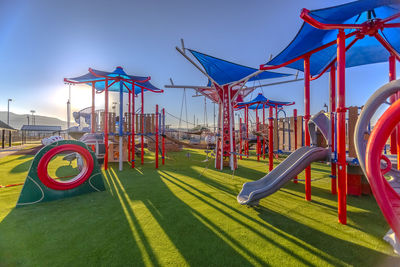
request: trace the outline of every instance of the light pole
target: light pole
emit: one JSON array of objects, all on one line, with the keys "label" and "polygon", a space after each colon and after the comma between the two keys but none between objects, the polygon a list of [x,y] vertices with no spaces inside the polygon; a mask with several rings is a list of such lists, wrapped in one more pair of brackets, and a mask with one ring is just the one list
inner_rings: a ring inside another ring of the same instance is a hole
[{"label": "light pole", "polygon": [[7,123],[9,126],[10,121],[9,123],[9,104],[12,100],[13,99],[8,99],[8,105],[7,118]]},{"label": "light pole", "polygon": [[34,113],[37,111],[34,110],[29,111],[32,113],[32,125],[35,125],[35,120]]}]

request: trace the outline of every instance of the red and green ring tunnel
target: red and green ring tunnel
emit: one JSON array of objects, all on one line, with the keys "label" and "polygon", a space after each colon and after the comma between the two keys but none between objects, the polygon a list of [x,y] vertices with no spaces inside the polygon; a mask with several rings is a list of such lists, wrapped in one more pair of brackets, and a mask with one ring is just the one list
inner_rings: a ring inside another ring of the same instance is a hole
[{"label": "red and green ring tunnel", "polygon": [[[94,152],[89,149],[85,144],[79,141],[71,140],[63,140],[51,144],[42,148],[35,156],[31,165],[25,182],[17,203],[17,207],[43,202],[56,200],[93,192],[104,191],[105,189],[100,167]],[[67,181],[61,181],[51,178],[48,172],[48,166],[52,158],[59,153],[68,151],[79,153],[83,161],[83,166],[81,172],[75,177]]]}]

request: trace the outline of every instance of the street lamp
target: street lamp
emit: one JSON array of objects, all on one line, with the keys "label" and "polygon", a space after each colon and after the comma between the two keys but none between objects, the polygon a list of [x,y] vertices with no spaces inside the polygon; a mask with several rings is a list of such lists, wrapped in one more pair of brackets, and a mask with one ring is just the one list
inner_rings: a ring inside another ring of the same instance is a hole
[{"label": "street lamp", "polygon": [[8,105],[7,118],[7,123],[9,126],[10,121],[9,123],[9,104],[12,100],[13,99],[8,99]]},{"label": "street lamp", "polygon": [[37,111],[34,110],[29,111],[32,113],[32,125],[35,125],[35,120],[34,113]]}]

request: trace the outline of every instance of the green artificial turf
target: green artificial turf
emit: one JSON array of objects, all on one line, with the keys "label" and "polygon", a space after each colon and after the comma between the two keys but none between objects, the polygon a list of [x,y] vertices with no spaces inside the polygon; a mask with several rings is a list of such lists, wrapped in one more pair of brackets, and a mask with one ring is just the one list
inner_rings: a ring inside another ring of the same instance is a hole
[{"label": "green artificial turf", "polygon": [[[103,173],[107,191],[19,208],[14,207],[22,186],[0,189],[0,266],[135,266],[146,265],[239,266],[259,265],[266,266],[340,266],[351,265],[360,266],[399,265],[398,257],[393,254],[392,249],[382,238],[389,228],[372,196],[348,197],[348,225],[342,225],[337,222],[336,197],[330,194],[330,179],[323,179],[312,183],[312,202],[304,201],[304,184],[289,183],[276,193],[262,200],[259,207],[250,208],[237,204],[236,197],[244,182],[258,179],[265,175],[268,163],[256,161],[254,157],[239,162],[239,169],[233,173],[229,170],[218,171],[213,168],[213,161],[203,162],[205,155],[201,150],[187,150],[177,153],[170,153],[165,166],[155,170],[153,159],[148,153],[145,165],[132,169],[125,163],[123,172],[119,172],[116,164],[111,164],[109,170]],[[14,155],[0,159],[0,185],[23,182],[33,156]],[[312,167],[312,178],[328,177],[330,166],[316,162]]]}]

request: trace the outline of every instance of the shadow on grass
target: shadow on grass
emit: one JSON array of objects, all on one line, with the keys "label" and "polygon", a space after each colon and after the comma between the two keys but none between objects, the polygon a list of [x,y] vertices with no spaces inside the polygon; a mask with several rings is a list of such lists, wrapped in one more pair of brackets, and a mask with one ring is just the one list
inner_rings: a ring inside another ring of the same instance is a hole
[{"label": "shadow on grass", "polygon": [[[295,258],[299,261],[306,265],[311,265],[311,262],[308,261],[301,256],[285,247],[271,238],[266,236],[258,230],[250,226],[242,220],[244,218],[250,220],[255,223],[260,224],[260,222],[251,217],[237,209],[232,207],[225,203],[212,196],[208,193],[194,187],[180,179],[172,175],[162,171],[162,178],[173,184],[183,190],[200,200],[207,205],[215,209],[216,211],[221,213],[240,224],[248,230],[251,231],[268,242],[272,244],[279,249],[289,254]],[[214,204],[212,204],[210,200],[217,202],[217,204],[224,206],[227,210],[218,207]],[[241,219],[235,218],[230,211],[232,211],[243,217]],[[240,249],[246,250],[243,244]],[[267,226],[261,223],[260,227],[265,227]],[[193,193],[195,192],[200,193],[200,195]],[[295,243],[298,243],[294,240],[291,240]],[[271,230],[276,232],[275,229],[271,229]],[[225,235],[229,235],[226,232]]]},{"label": "shadow on grass", "polygon": [[33,156],[25,155],[21,156],[18,156],[20,157],[9,159],[11,160],[5,160],[7,161],[0,160],[0,165],[4,165],[8,163],[10,163],[17,160],[21,160],[28,159],[33,160]]},{"label": "shadow on grass", "polygon": [[293,220],[286,216],[275,212],[263,207],[257,207],[256,209],[259,213],[259,217],[269,224],[278,228],[293,237],[303,241],[311,246],[319,249],[347,264],[353,265],[355,263],[360,264],[362,261],[370,266],[374,266],[386,261],[387,262],[396,262],[396,265],[400,264],[400,258],[389,256],[385,254],[368,248],[336,237],[325,233]]},{"label": "shadow on grass", "polygon": [[[140,240],[143,244],[153,264],[157,264],[157,259],[147,241],[142,229],[135,216],[135,211],[129,204],[130,201],[140,201],[143,203],[185,260],[190,265],[230,265],[247,266],[252,264],[248,260],[238,253],[234,247],[239,247],[243,252],[248,254],[256,261],[266,267],[267,263],[261,260],[257,255],[253,255],[248,251],[238,242],[234,240],[205,216],[192,208],[177,197],[174,194],[159,177],[153,178],[148,177],[150,180],[152,190],[149,191],[147,187],[127,185],[127,179],[121,179],[114,175],[107,175],[110,180],[113,187],[113,191],[120,197],[121,205],[125,211],[128,221],[132,221],[133,226],[138,233]],[[230,243],[233,243],[234,248]]]},{"label": "shadow on grass", "polygon": [[0,266],[55,266],[66,265],[75,266],[84,265],[89,266],[112,265],[125,265],[129,262],[133,262],[137,265],[145,265],[138,243],[130,235],[131,230],[119,202],[114,199],[106,192],[97,192],[71,198],[12,209],[0,223]]}]

